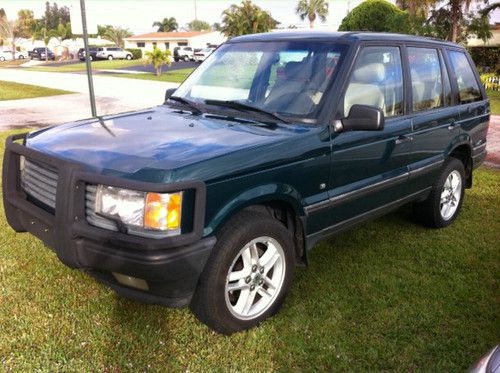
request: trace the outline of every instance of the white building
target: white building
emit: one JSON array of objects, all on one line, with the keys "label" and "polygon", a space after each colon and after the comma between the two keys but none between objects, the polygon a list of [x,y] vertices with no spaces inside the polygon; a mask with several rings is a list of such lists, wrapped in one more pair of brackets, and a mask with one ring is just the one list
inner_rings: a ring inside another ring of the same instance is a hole
[{"label": "white building", "polygon": [[222,33],[209,31],[191,31],[181,32],[155,32],[133,36],[125,39],[125,48],[138,48],[144,51],[152,51],[154,46],[162,50],[168,49],[172,52],[176,46],[189,46],[195,48],[205,48],[209,45],[221,45],[227,38]]}]

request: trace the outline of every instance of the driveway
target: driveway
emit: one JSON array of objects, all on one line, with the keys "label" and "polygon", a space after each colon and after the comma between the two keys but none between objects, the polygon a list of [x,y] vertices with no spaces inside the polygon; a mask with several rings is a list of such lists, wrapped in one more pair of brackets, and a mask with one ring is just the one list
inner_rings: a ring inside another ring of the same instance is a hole
[{"label": "driveway", "polygon": [[[193,62],[184,62],[178,61],[180,62],[174,62],[169,66],[163,66],[161,71],[169,71],[182,69],[189,68],[194,68],[198,67],[201,63]],[[145,72],[154,73],[156,72],[154,68],[151,64],[139,64],[137,65],[116,69],[117,70],[135,71],[140,72]]]},{"label": "driveway", "polygon": [[[87,75],[81,74],[30,71],[18,69],[0,69],[0,80],[12,81],[22,83],[73,91],[77,95],[66,95],[31,99],[7,101],[0,102],[0,127],[5,128],[26,125],[44,125],[61,123],[66,121],[90,117],[90,107],[88,95]],[[177,87],[177,83],[162,82],[94,75],[94,85],[98,110],[98,115],[109,114],[155,106],[162,103],[166,89]]]}]

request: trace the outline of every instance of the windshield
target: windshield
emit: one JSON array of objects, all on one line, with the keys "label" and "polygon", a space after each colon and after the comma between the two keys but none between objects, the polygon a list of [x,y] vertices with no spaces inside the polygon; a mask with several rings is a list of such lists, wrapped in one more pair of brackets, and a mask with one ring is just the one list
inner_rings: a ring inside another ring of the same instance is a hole
[{"label": "windshield", "polygon": [[346,46],[328,42],[306,41],[282,41],[278,42],[245,42],[225,44],[211,54],[205,62],[180,86],[175,95],[200,104],[205,104],[205,100],[216,101],[235,101],[274,113],[285,115],[305,117],[310,116],[318,107],[329,84],[336,77]]}]

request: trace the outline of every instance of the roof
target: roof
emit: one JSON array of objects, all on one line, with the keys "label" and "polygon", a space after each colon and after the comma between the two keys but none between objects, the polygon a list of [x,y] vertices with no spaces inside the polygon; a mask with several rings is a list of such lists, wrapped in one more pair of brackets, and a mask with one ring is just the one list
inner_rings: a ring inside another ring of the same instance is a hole
[{"label": "roof", "polygon": [[126,38],[127,40],[140,39],[138,40],[149,39],[173,39],[186,38],[190,38],[198,36],[212,32],[210,31],[188,31],[186,32],[154,32],[131,36],[133,37]]},{"label": "roof", "polygon": [[409,41],[445,44],[455,46],[459,45],[439,39],[404,34],[372,32],[340,32],[318,31],[278,31],[276,32],[246,35],[233,38],[228,42],[265,41],[296,40],[335,40],[354,41],[358,40],[375,41]]}]

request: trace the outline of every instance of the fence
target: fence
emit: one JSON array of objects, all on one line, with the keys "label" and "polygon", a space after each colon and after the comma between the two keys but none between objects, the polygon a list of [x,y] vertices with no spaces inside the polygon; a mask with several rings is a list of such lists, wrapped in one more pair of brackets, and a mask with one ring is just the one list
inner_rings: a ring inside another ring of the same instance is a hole
[{"label": "fence", "polygon": [[481,75],[481,80],[485,88],[489,90],[500,91],[500,77],[492,74],[485,74]]}]

